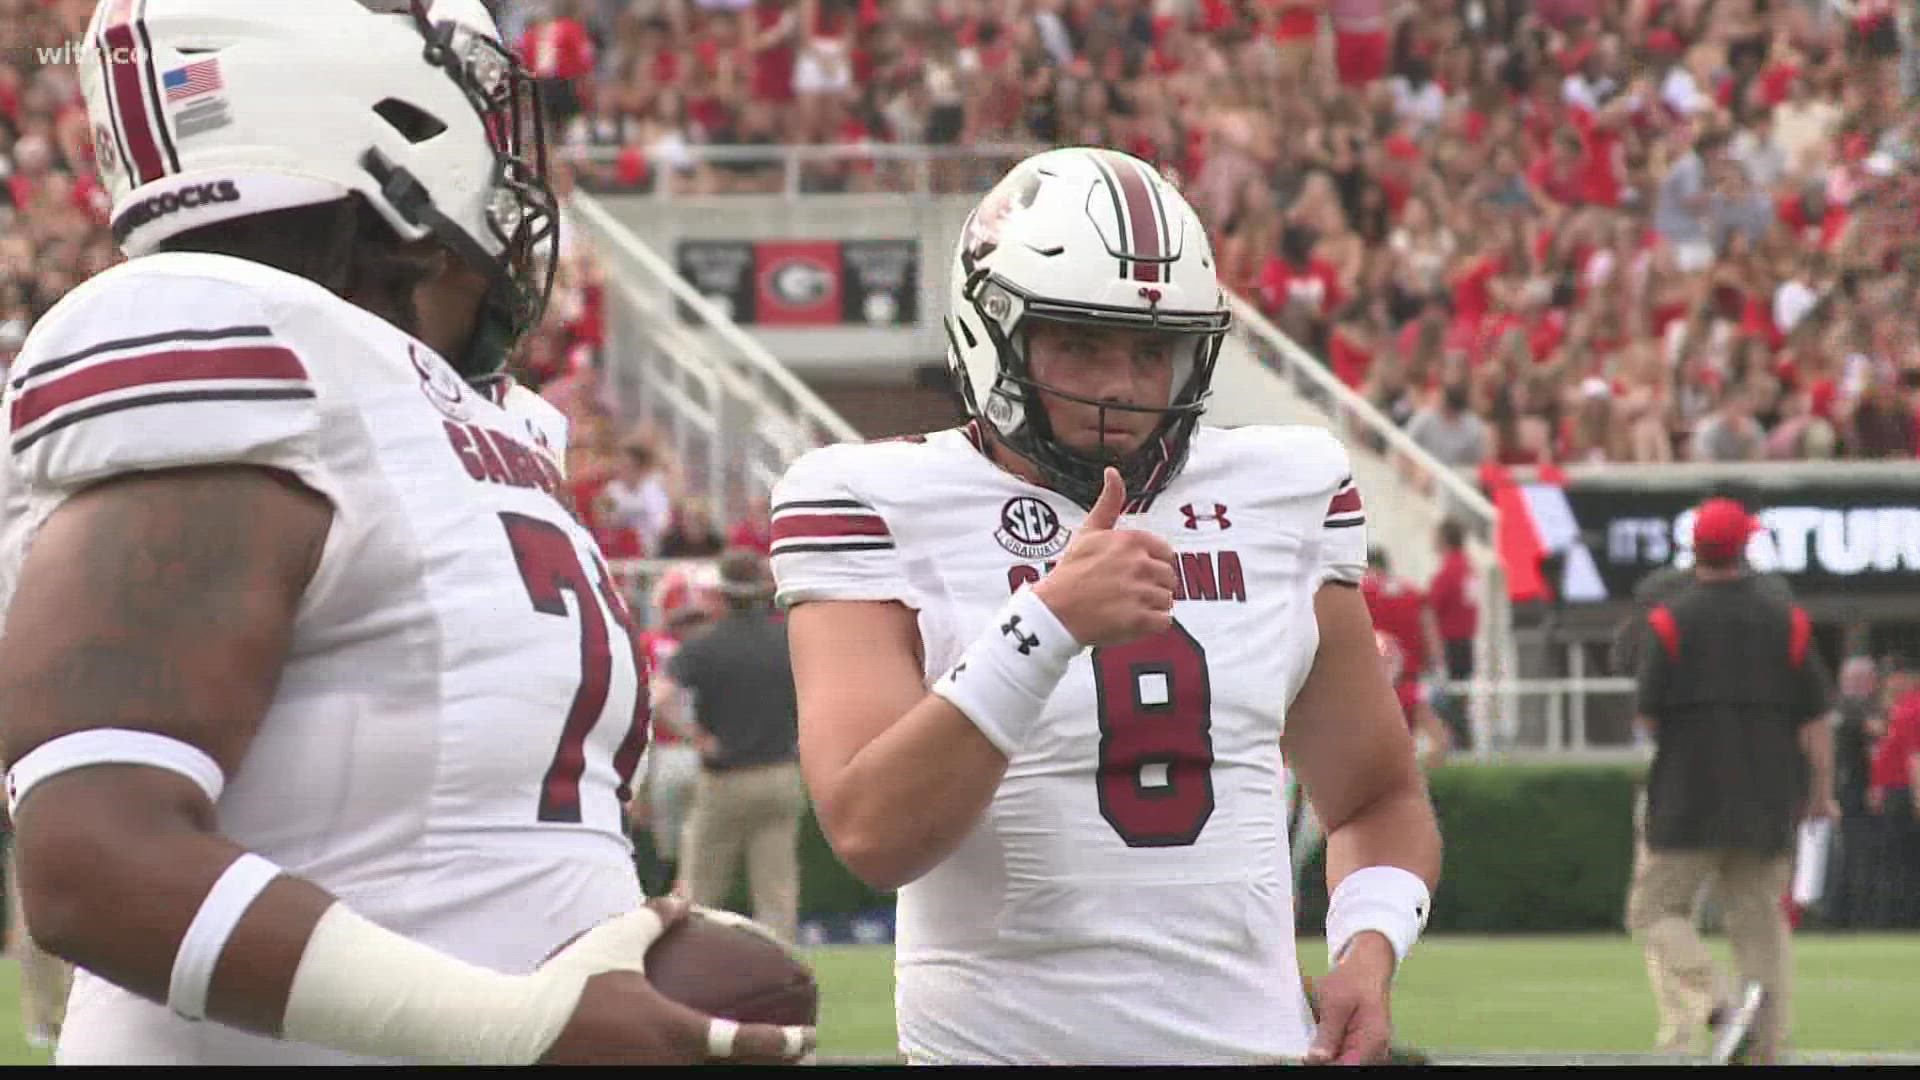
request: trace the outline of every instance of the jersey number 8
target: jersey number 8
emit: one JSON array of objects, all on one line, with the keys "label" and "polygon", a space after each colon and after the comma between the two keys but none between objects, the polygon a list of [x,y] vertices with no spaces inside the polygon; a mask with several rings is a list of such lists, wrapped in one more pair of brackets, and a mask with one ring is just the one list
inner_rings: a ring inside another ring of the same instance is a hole
[{"label": "jersey number 8", "polygon": [[1124,645],[1095,648],[1092,653],[1100,734],[1097,788],[1100,813],[1129,847],[1174,847],[1194,844],[1214,810],[1215,797],[1211,773],[1214,757],[1211,736],[1211,695],[1205,650],[1177,620],[1165,631]]}]

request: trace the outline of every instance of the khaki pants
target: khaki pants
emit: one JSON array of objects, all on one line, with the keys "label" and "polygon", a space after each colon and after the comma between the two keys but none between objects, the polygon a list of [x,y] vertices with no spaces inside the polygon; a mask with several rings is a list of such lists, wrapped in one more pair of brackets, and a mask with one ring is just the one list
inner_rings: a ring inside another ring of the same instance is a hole
[{"label": "khaki pants", "polygon": [[19,964],[21,987],[20,996],[23,1028],[32,1042],[57,1040],[64,1018],[72,971],[67,962],[41,949],[33,940],[26,926],[14,850],[9,846],[6,862],[9,925],[7,929],[7,949]]},{"label": "khaki pants", "polygon": [[796,940],[799,881],[797,845],[805,794],[798,764],[792,762],[718,772],[703,771],[696,783],[682,845],[681,875],[692,903],[713,907],[723,905],[733,890],[737,869],[744,854],[754,918],[790,944]]},{"label": "khaki pants", "polygon": [[1642,944],[1661,1022],[1656,1049],[1667,1054],[1693,1051],[1714,1005],[1727,999],[1726,989],[1697,930],[1694,915],[1701,887],[1712,880],[1741,981],[1758,981],[1768,991],[1768,1003],[1755,1020],[1753,1055],[1758,1062],[1774,1062],[1784,1049],[1790,1020],[1789,997],[1791,972],[1790,929],[1779,903],[1792,878],[1790,854],[1765,855],[1733,850],[1649,850],[1638,863],[1628,902],[1628,927]]},{"label": "khaki pants", "polygon": [[697,781],[702,772],[699,753],[689,744],[675,743],[650,747],[645,791],[655,852],[665,861],[674,862],[679,859],[686,821]]}]

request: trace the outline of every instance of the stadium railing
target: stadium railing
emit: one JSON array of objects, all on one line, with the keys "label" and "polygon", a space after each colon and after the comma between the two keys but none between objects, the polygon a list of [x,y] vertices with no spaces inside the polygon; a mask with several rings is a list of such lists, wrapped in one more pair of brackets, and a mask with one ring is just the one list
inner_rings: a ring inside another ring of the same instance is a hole
[{"label": "stadium railing", "polygon": [[731,521],[745,509],[748,500],[767,493],[790,462],[807,449],[830,442],[859,440],[859,433],[750,336],[681,277],[674,267],[626,228],[591,195],[576,190],[568,202],[568,219],[589,235],[603,269],[607,291],[607,377],[629,416],[651,421],[663,430],[686,476],[697,477],[719,521]]},{"label": "stadium railing", "polygon": [[[850,144],[772,144],[768,145],[688,144],[674,152],[687,165],[749,166],[763,165],[780,170],[778,190],[752,190],[752,196],[780,195],[793,200],[837,193],[808,185],[808,167],[849,165],[872,166],[871,174],[859,194],[925,195],[963,191],[984,191],[1019,160],[1049,147],[1035,143],[978,143],[959,146],[866,142]],[[653,161],[653,182],[637,187],[600,184],[604,190],[649,195],[666,201],[680,197],[675,183],[661,183],[658,173],[677,167],[672,161]],[[600,165],[615,165],[624,149],[612,146],[590,146],[571,149],[574,159]]]},{"label": "stadium railing", "polygon": [[1636,680],[1622,676],[1589,676],[1576,674],[1568,677],[1505,679],[1472,679],[1448,681],[1440,687],[1446,694],[1474,699],[1491,699],[1498,704],[1487,711],[1496,722],[1474,733],[1476,740],[1471,757],[1486,760],[1534,756],[1608,758],[1643,754],[1643,746],[1631,738],[1601,738],[1595,730],[1602,699],[1614,699],[1612,711],[1630,710]]},{"label": "stadium railing", "polygon": [[1467,478],[1443,465],[1372,404],[1339,380],[1323,363],[1291,339],[1244,298],[1230,293],[1236,335],[1251,354],[1284,380],[1299,399],[1320,413],[1353,456],[1372,455],[1388,466],[1400,490],[1388,505],[1372,505],[1369,528],[1384,536],[1389,529],[1397,544],[1429,544],[1441,519],[1459,521],[1467,535],[1467,553],[1475,569],[1474,590],[1479,613],[1473,670],[1492,675],[1493,681],[1472,681],[1464,686],[1476,754],[1493,754],[1502,732],[1518,729],[1517,703],[1513,696],[1489,691],[1502,677],[1519,671],[1506,578],[1494,546],[1495,508]]},{"label": "stadium railing", "polygon": [[[1486,713],[1487,726],[1477,732],[1473,757],[1508,759],[1533,756],[1609,758],[1641,752],[1633,743],[1601,737],[1593,730],[1597,701],[1607,698],[1631,699],[1635,684],[1631,678],[1587,675],[1580,666],[1584,658],[1576,652],[1569,656],[1574,669],[1569,677],[1525,679],[1481,678],[1450,681],[1437,688],[1444,694],[1495,703]],[[659,615],[650,605],[652,586],[672,568],[711,565],[712,559],[690,559],[627,559],[610,561],[609,568],[645,627],[658,624]]]}]

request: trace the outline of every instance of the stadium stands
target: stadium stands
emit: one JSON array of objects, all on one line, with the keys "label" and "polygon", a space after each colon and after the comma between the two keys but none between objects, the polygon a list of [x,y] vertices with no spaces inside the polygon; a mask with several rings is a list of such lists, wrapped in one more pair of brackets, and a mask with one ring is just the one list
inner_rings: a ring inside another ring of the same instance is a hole
[{"label": "stadium stands", "polygon": [[[1912,456],[1920,446],[1920,329],[1907,314],[1920,299],[1920,111],[1899,108],[1916,83],[1905,5],[1597,0],[1557,3],[1240,0],[501,0],[494,5],[508,35],[547,82],[561,191],[720,193],[979,190],[1006,164],[997,157],[863,158],[859,146],[1102,143],[1147,156],[1183,182],[1207,222],[1233,286],[1344,380],[1451,465]],[[115,261],[70,50],[92,5],[79,0],[0,2],[0,196],[0,362],[68,287]],[[573,494],[613,553],[657,556],[665,521],[699,515],[697,490],[656,434],[623,417],[606,385],[606,287],[580,229],[573,229],[549,319],[520,357],[519,373],[574,418]],[[869,434],[892,434],[912,423],[862,386],[821,386]],[[632,443],[653,447],[646,523],[637,497],[604,497]],[[937,389],[890,398],[937,417]]]},{"label": "stadium stands", "polygon": [[[1208,221],[1234,285],[1386,412],[1458,464],[1912,456],[1919,447],[1920,329],[1906,314],[1920,297],[1920,112],[1897,108],[1913,79],[1895,3],[1765,5],[1604,0],[1557,4],[1182,0],[800,0],[597,0],[551,3],[496,3],[508,32],[548,82],[558,142],[581,153],[560,168],[596,190],[768,191],[778,163],[706,159],[708,147],[1087,142],[1127,148],[1178,174]],[[9,209],[0,262],[0,359],[66,288],[114,260],[67,44],[78,38],[90,5],[68,0],[0,4],[0,38],[18,45],[0,60],[0,162]],[[572,244],[547,328],[526,346],[521,372],[576,417],[581,495],[610,474],[625,427],[596,388],[603,306],[591,255]],[[841,157],[801,165],[801,191],[894,190],[901,164]],[[992,175],[962,160],[933,163],[936,190],[969,190]],[[1449,420],[1447,397],[1464,401],[1471,419]]]}]

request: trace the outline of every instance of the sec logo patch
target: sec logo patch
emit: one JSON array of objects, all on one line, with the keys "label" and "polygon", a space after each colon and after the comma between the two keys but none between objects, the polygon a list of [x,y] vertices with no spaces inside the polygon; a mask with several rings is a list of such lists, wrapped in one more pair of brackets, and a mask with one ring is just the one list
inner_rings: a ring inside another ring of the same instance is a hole
[{"label": "sec logo patch", "polygon": [[1070,532],[1062,527],[1056,512],[1043,500],[1029,496],[1019,496],[1007,501],[1002,508],[999,524],[994,535],[1003,548],[1022,558],[1031,560],[1049,558],[1062,552],[1070,539]]}]

